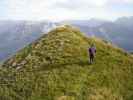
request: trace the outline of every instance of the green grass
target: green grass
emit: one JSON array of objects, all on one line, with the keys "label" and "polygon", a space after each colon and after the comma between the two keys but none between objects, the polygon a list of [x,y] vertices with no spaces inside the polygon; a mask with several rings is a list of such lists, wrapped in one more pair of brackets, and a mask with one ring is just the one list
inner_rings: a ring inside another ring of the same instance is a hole
[{"label": "green grass", "polygon": [[[85,37],[78,29],[68,26],[64,26],[66,27],[61,27],[53,30],[33,43],[26,47],[20,51],[10,59],[7,60],[2,66],[0,74],[0,83],[1,81],[0,90],[0,100],[133,100],[133,58],[122,50],[116,47],[114,47],[110,44],[99,39],[95,38],[91,38]],[[97,52],[96,56],[95,63],[89,66],[87,48],[94,42],[97,48]]]}]

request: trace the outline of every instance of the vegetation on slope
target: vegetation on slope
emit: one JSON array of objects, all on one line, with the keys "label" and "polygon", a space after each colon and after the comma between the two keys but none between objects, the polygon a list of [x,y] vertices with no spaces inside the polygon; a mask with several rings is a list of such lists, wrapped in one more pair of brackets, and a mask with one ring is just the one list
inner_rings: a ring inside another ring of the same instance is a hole
[{"label": "vegetation on slope", "polygon": [[[121,50],[110,45],[110,44],[96,38],[89,38],[84,36],[78,29],[68,26],[64,26],[53,30],[33,43],[26,47],[4,63],[2,66],[0,74],[0,83],[1,81],[0,90],[0,99],[3,100],[132,100],[133,98],[133,58]],[[96,60],[94,64],[89,65],[88,59],[88,55],[87,50],[91,43],[95,43],[97,50]]]}]

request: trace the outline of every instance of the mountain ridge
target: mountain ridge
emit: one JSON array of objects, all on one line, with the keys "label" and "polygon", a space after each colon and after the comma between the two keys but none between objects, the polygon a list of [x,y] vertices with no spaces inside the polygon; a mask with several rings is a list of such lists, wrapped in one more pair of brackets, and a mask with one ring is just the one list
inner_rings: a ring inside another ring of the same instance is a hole
[{"label": "mountain ridge", "polygon": [[[83,20],[84,21],[79,20],[78,22],[78,20],[74,21],[67,21],[71,24],[80,28],[82,32],[86,33],[86,35],[91,36],[96,36],[103,39],[108,40],[108,41],[113,43],[119,46],[120,47],[121,47],[129,52],[132,52],[132,30],[133,32],[132,27],[133,23],[132,19],[133,17],[121,17],[116,20],[114,21],[109,21],[95,20],[94,23],[91,23],[94,20],[87,20],[89,21]],[[85,24],[83,23],[81,22],[85,22]],[[91,24],[91,25],[90,27],[90,22]]]},{"label": "mountain ridge", "polygon": [[97,19],[83,20],[71,20],[59,22],[45,21],[28,21],[10,20],[0,21],[0,59],[1,61],[6,59],[17,52],[17,51],[21,49],[43,35],[45,33],[46,33],[57,26],[63,23],[68,23],[80,28],[81,31],[85,33],[85,35],[90,36],[95,36],[106,40],[113,43],[113,44],[117,45],[122,48],[129,52],[132,52],[133,48],[132,47],[132,32],[133,32],[132,28],[133,24],[132,17],[123,17],[118,19],[114,21],[109,21]]},{"label": "mountain ridge", "polygon": [[[26,47],[19,52],[11,58],[6,61],[2,66],[0,73],[1,78],[0,79],[1,84],[5,84],[0,86],[0,98],[8,100],[132,100],[133,96],[133,85],[132,87],[133,79],[133,58],[122,50],[118,48],[113,46],[109,43],[100,39],[96,38],[86,37],[76,28],[66,25],[57,28],[51,31],[46,35],[45,35],[36,41]],[[90,65],[88,60],[88,47],[93,43],[96,45],[97,51],[95,62],[94,64]],[[3,91],[4,88],[7,91]]]},{"label": "mountain ridge", "polygon": [[54,28],[56,25],[56,23],[54,23],[47,21],[38,22],[34,21],[0,21],[0,60],[4,60],[14,54],[19,50],[21,49],[25,46],[31,43],[41,36],[46,33],[50,30]]}]

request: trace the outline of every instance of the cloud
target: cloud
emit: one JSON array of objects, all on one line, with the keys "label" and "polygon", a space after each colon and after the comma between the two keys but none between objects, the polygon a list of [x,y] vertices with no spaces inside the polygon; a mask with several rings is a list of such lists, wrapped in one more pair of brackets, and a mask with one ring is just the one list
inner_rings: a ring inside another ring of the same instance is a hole
[{"label": "cloud", "polygon": [[[3,1],[5,2],[5,5],[3,6],[2,7],[1,14],[4,14],[5,18],[14,19],[18,19],[37,20],[41,20],[45,19],[54,20],[75,19],[88,19],[92,17],[101,18],[106,18],[110,19],[119,15],[131,15],[132,13],[126,10],[129,10],[127,6],[125,12],[120,14],[119,13],[115,7],[115,5],[117,6],[121,4],[125,5],[128,4],[133,4],[133,0],[6,0],[2,0],[1,2],[0,0],[0,8],[1,6]],[[2,12],[2,9],[3,10],[5,11]]]},{"label": "cloud", "polygon": [[69,9],[73,8],[71,9],[78,9],[81,8],[79,9],[83,8],[87,8],[100,7],[104,6],[107,2],[107,0],[96,0],[98,1],[94,0],[67,0],[64,2],[56,2],[55,5],[57,7],[65,8]]},{"label": "cloud", "polygon": [[133,0],[108,0],[108,3],[113,4],[133,4]]}]

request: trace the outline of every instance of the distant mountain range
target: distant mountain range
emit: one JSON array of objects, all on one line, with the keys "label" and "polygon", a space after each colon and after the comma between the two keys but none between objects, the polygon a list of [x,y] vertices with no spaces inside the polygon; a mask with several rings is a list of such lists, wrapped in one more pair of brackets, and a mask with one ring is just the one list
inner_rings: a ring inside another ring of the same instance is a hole
[{"label": "distant mountain range", "polygon": [[90,36],[96,36],[104,39],[109,41],[110,42],[111,42],[116,45],[117,45],[122,48],[130,52],[133,51],[133,44],[132,46],[133,40],[132,41],[133,33],[133,27],[132,29],[133,23],[133,17],[124,17],[117,19],[118,20],[112,22],[110,21],[99,20],[93,19],[86,21],[87,20],[81,21],[82,20],[77,21],[79,20],[73,21],[66,21],[69,23],[80,28],[83,32]]},{"label": "distant mountain range", "polygon": [[133,50],[133,45],[132,47],[133,39],[132,41],[133,33],[133,27],[132,29],[133,23],[133,17],[124,17],[117,19],[118,20],[112,22],[110,21],[94,19],[86,20],[73,20],[65,21],[57,23],[52,22],[48,21],[42,21],[38,22],[32,21],[0,21],[0,60],[3,60],[22,48],[33,41],[37,39],[41,36],[46,33],[50,30],[58,25],[63,24],[71,24],[77,27],[79,27],[82,32],[89,36],[94,36],[99,37],[113,43],[113,44],[117,45],[122,48],[130,52],[132,52]]},{"label": "distant mountain range", "polygon": [[52,30],[50,29],[56,26],[56,24],[55,23],[47,22],[49,21],[40,22],[24,21],[0,21],[0,60],[2,60],[8,57],[12,54],[13,54],[17,51],[25,46],[38,38],[44,34],[41,33],[46,33],[50,30]]}]

